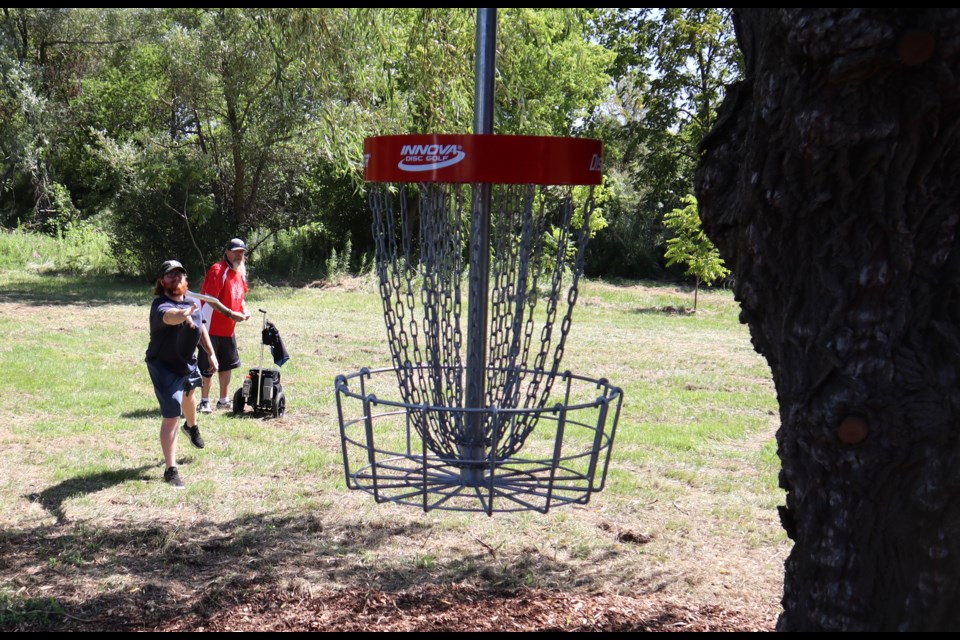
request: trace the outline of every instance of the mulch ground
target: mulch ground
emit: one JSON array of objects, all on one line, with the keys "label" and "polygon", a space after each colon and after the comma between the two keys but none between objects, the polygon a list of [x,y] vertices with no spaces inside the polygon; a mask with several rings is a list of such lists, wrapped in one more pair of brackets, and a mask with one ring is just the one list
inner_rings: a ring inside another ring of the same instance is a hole
[{"label": "mulch ground", "polygon": [[776,618],[758,612],[726,610],[720,607],[687,604],[654,594],[636,597],[604,594],[583,594],[523,589],[516,591],[494,591],[455,585],[447,587],[428,587],[396,593],[377,591],[335,591],[306,595],[271,590],[249,594],[220,594],[216,602],[196,603],[192,610],[173,611],[156,601],[146,608],[131,601],[95,616],[53,614],[43,626],[21,621],[14,627],[0,624],[10,630],[72,630],[232,631],[773,631]]}]

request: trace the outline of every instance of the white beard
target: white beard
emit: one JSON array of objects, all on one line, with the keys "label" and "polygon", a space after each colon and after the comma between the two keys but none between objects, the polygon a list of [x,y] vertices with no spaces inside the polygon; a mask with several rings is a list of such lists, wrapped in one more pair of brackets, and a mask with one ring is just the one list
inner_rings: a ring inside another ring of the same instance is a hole
[{"label": "white beard", "polygon": [[230,262],[229,258],[227,258],[228,263],[245,281],[247,273],[245,259],[240,259],[236,265]]}]

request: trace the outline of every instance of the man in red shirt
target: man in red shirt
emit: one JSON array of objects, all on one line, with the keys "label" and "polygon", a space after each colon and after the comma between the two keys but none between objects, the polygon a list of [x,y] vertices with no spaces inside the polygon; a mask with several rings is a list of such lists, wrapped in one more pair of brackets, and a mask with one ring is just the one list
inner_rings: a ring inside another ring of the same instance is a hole
[{"label": "man in red shirt", "polygon": [[[242,239],[234,238],[227,243],[224,253],[224,259],[211,266],[207,273],[200,293],[215,297],[229,309],[243,314],[243,320],[249,319],[251,315],[246,306],[244,299],[248,289],[245,264],[246,246]],[[216,312],[211,305],[204,303],[201,309],[219,364],[220,397],[217,403],[217,409],[232,409],[230,394],[231,371],[241,365],[235,337],[235,320]],[[208,374],[208,363],[202,350],[199,355],[199,367],[203,375],[201,400],[198,410],[204,413],[213,412],[209,400],[209,394],[212,383],[212,373]]]}]

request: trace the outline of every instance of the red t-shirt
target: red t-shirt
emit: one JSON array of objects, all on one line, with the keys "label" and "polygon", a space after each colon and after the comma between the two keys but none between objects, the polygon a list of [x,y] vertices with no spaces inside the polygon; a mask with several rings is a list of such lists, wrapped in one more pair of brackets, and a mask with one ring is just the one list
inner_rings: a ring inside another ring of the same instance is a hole
[{"label": "red t-shirt", "polygon": [[[248,288],[246,280],[232,268],[225,259],[211,266],[206,275],[200,293],[216,297],[228,308],[234,311],[242,312],[244,308],[243,301]],[[225,337],[233,336],[235,329],[235,321],[212,309],[210,305],[203,303],[204,318],[209,320],[208,331],[210,335]]]}]

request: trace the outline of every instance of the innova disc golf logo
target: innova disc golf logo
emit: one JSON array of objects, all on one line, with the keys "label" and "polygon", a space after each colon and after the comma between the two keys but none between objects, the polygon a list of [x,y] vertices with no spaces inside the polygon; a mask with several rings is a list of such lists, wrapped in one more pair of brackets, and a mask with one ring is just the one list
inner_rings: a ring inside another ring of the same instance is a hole
[{"label": "innova disc golf logo", "polygon": [[461,145],[453,144],[429,144],[427,145],[403,145],[401,151],[402,160],[397,165],[399,169],[406,171],[419,172],[436,170],[459,163],[467,156]]}]

